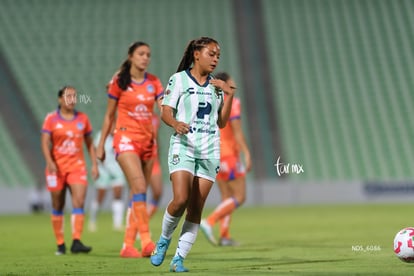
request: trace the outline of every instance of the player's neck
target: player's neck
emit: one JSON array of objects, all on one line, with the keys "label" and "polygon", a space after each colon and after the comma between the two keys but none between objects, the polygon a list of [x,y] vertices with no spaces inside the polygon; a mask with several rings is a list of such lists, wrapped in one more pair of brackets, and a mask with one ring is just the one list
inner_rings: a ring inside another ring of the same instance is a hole
[{"label": "player's neck", "polygon": [[133,67],[132,66],[130,73],[131,77],[131,81],[132,80],[139,83],[143,81],[145,78],[145,71],[143,70],[139,70]]},{"label": "player's neck", "polygon": [[61,108],[59,112],[61,117],[65,119],[65,120],[69,120],[74,119],[72,118],[76,115],[75,114],[74,110],[72,110]]},{"label": "player's neck", "polygon": [[191,74],[194,79],[200,84],[202,84],[206,82],[208,75],[208,73],[202,72],[197,68],[195,67],[193,67],[190,71]]}]

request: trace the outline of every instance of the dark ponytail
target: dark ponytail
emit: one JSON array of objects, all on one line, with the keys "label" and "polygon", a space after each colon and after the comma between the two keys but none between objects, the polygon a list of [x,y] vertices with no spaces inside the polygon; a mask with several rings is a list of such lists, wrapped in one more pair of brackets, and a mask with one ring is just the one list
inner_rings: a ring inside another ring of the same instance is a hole
[{"label": "dark ponytail", "polygon": [[123,90],[126,90],[131,82],[131,74],[130,76],[131,63],[129,59],[130,56],[134,53],[135,49],[136,49],[141,46],[149,46],[148,44],[144,42],[139,41],[130,45],[128,49],[128,58],[121,64],[118,75],[118,79],[117,83],[119,87]]},{"label": "dark ponytail", "polygon": [[199,37],[201,38],[195,39],[190,41],[186,47],[185,51],[179,65],[177,69],[177,73],[178,72],[188,69],[193,64],[194,60],[194,51],[198,51],[200,50],[207,45],[211,43],[215,43],[217,44],[219,43],[215,40],[211,38],[207,37]]}]

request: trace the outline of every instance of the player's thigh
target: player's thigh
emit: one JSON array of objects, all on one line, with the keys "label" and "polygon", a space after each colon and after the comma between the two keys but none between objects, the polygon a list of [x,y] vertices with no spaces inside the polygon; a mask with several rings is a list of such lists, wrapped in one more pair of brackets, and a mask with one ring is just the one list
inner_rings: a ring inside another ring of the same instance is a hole
[{"label": "player's thigh", "polygon": [[244,175],[233,180],[228,182],[228,186],[232,197],[235,197],[239,202],[240,203],[244,202],[244,201],[246,197],[246,183]]},{"label": "player's thigh", "polygon": [[190,198],[187,209],[187,220],[194,223],[200,223],[202,213],[205,203],[210,191],[213,184],[211,180],[199,177],[194,177],[193,185],[192,186]]},{"label": "player's thigh", "polygon": [[146,183],[144,173],[142,167],[142,163],[136,153],[132,152],[125,152],[118,155],[117,159],[126,177],[128,183],[133,193],[146,193]]},{"label": "player's thigh", "polygon": [[85,167],[84,167],[74,171],[66,173],[66,183],[67,183],[71,193],[72,197],[72,204],[74,208],[83,208],[86,196],[88,182],[87,184],[87,171]]},{"label": "player's thigh", "polygon": [[162,180],[162,175],[160,174],[152,174],[151,177],[150,183],[151,189],[153,196],[155,199],[159,199],[161,196],[163,187]]},{"label": "player's thigh", "polygon": [[218,188],[219,188],[222,199],[225,199],[232,196],[232,190],[230,186],[228,181],[221,180],[217,179],[216,181]]}]

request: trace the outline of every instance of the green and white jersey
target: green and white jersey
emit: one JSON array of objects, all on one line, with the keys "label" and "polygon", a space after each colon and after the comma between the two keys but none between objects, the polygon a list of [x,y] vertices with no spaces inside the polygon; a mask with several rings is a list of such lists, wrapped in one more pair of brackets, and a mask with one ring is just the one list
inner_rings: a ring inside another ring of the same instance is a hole
[{"label": "green and white jersey", "polygon": [[162,105],[173,107],[175,119],[190,125],[190,129],[189,133],[182,135],[175,133],[171,136],[170,143],[170,154],[184,154],[190,157],[201,159],[220,158],[220,135],[219,128],[217,124],[219,113],[223,104],[223,91],[216,89],[213,85],[209,84],[209,80],[213,77],[209,76],[205,84],[201,85],[193,78],[189,70],[185,70],[174,74],[170,78],[164,94]]}]

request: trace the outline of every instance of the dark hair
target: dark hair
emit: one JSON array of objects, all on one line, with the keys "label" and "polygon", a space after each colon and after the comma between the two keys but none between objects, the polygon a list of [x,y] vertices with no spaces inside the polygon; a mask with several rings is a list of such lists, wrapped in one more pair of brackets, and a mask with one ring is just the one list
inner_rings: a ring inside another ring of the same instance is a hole
[{"label": "dark hair", "polygon": [[58,94],[58,96],[59,98],[63,96],[63,95],[66,90],[72,88],[70,89],[75,89],[76,91],[76,88],[70,85],[67,85],[63,86],[63,87],[59,89]]},{"label": "dark hair", "polygon": [[229,74],[226,72],[220,72],[216,74],[215,73],[215,78],[218,79],[222,80],[226,82],[231,78]]},{"label": "dark hair", "polygon": [[133,54],[133,53],[138,47],[143,46],[150,46],[146,43],[141,41],[137,41],[130,45],[128,49],[128,58],[121,64],[118,75],[118,79],[117,83],[119,87],[123,90],[126,90],[128,86],[131,82],[131,77],[130,72],[131,64],[129,60],[129,56]]},{"label": "dark hair", "polygon": [[193,64],[194,60],[194,51],[200,50],[207,45],[211,43],[215,43],[217,44],[219,43],[215,40],[211,38],[207,37],[200,37],[200,38],[192,40],[189,42],[186,48],[183,56],[177,69],[177,72],[179,72],[187,69]]}]

